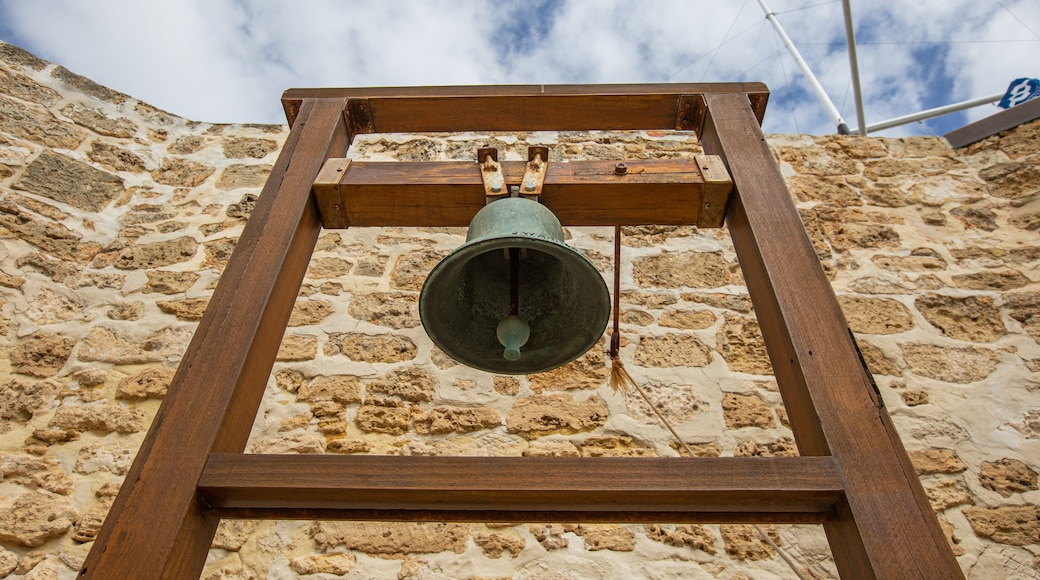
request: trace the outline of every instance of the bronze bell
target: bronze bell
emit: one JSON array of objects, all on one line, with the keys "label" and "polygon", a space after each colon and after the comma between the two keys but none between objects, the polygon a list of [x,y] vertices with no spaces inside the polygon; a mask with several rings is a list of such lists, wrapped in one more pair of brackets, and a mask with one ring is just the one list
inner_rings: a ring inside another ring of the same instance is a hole
[{"label": "bronze bell", "polygon": [[610,298],[602,276],[585,256],[564,243],[563,229],[555,215],[541,204],[518,196],[493,201],[476,214],[469,225],[467,241],[434,267],[421,290],[419,309],[423,326],[435,345],[457,362],[485,371],[502,374],[530,374],[550,370],[578,358],[598,342],[606,327],[610,311]]}]

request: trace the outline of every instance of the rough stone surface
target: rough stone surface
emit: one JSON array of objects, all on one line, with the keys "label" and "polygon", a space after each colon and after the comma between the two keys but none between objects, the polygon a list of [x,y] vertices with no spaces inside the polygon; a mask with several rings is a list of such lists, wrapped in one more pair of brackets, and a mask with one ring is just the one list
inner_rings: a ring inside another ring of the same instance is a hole
[{"label": "rough stone surface", "polygon": [[961,384],[966,384],[981,380],[993,372],[1000,361],[1000,355],[994,351],[972,347],[960,348],[921,344],[907,344],[900,347],[911,371],[916,374],[938,380]]},{"label": "rough stone surface", "polygon": [[[773,558],[776,553],[760,535],[753,526],[744,524],[724,524],[719,527],[726,553],[731,557],[738,560],[760,560]],[[779,544],[781,540],[772,526],[761,526],[775,543]]]},{"label": "rough stone surface", "polygon": [[845,295],[837,298],[851,329],[856,333],[871,334],[894,334],[904,332],[913,328],[914,324],[907,308],[895,300],[880,298],[852,296]]},{"label": "rough stone surface", "polygon": [[163,398],[175,373],[173,369],[154,367],[119,381],[115,398],[134,400],[134,399]]},{"label": "rough stone surface", "polygon": [[377,362],[392,363],[414,359],[417,353],[416,347],[413,341],[406,337],[359,334],[332,335],[325,349],[325,355],[334,354],[338,351],[352,360],[360,362],[373,363]]},{"label": "rough stone surface", "polygon": [[1009,497],[1015,493],[1020,493],[1038,489],[1038,473],[1020,460],[1008,458],[1003,458],[994,462],[983,462],[980,469],[979,478],[981,484],[988,489],[995,491],[1004,497]]},{"label": "rough stone surface", "polygon": [[680,547],[687,546],[695,550],[700,550],[713,555],[717,553],[716,538],[708,529],[703,526],[694,524],[686,525],[667,526],[655,524],[645,525],[645,531],[648,538],[671,546]]},{"label": "rough stone surface", "polygon": [[556,433],[563,434],[570,434],[592,430],[605,423],[609,412],[602,400],[594,396],[580,402],[565,394],[558,393],[547,395],[538,395],[528,398],[518,399],[509,410],[506,421],[508,432],[517,434],[529,439]]},{"label": "rough stone surface", "polygon": [[770,428],[776,426],[776,421],[771,409],[765,403],[758,394],[752,394],[726,393],[722,403],[727,428],[736,429],[743,427],[755,427]]},{"label": "rough stone surface", "polygon": [[637,283],[645,287],[676,288],[680,287],[697,288],[715,288],[729,284],[732,279],[731,271],[734,266],[717,253],[665,253],[658,256],[636,259],[633,264],[633,271]]},{"label": "rough stone surface", "polygon": [[272,169],[271,165],[231,165],[224,170],[217,181],[216,186],[221,189],[257,188],[263,186]]},{"label": "rough stone surface", "polygon": [[772,368],[757,321],[751,318],[732,316],[727,316],[724,323],[720,328],[716,336],[719,352],[732,370],[745,373],[767,375],[772,374]]},{"label": "rough stone surface", "polygon": [[193,286],[200,276],[194,272],[179,272],[159,270],[148,270],[146,274],[148,282],[145,291],[149,292],[165,294],[176,294],[184,292]]},{"label": "rough stone surface", "polygon": [[952,474],[961,472],[967,469],[967,465],[957,456],[954,450],[934,448],[914,451],[908,451],[909,457],[918,475],[926,475],[940,473]]},{"label": "rough stone surface", "polygon": [[1006,334],[1006,330],[990,297],[969,296],[965,297],[957,297],[934,294],[927,294],[916,299],[915,305],[928,321],[946,335],[957,339],[978,342],[992,342]]},{"label": "rough stone surface", "polygon": [[83,431],[92,431],[127,433],[132,433],[142,430],[144,413],[139,410],[113,405],[94,405],[79,407],[67,406],[59,407],[49,424],[51,428],[66,429],[73,429]]},{"label": "rough stone surface", "polygon": [[292,571],[302,575],[323,574],[331,574],[337,576],[349,574],[356,564],[356,558],[352,555],[340,553],[332,554],[319,554],[293,557],[290,562],[289,567]]},{"label": "rough stone surface", "polygon": [[20,495],[4,509],[0,509],[0,541],[14,543],[22,546],[35,547],[41,546],[49,539],[59,537],[67,533],[75,522],[76,514],[69,499],[44,491],[36,491]]},{"label": "rough stone surface", "polygon": [[29,165],[20,179],[13,185],[17,188],[64,203],[83,210],[95,212],[101,210],[124,191],[123,180],[116,176],[96,169],[84,163],[50,151],[45,151]]},{"label": "rough stone surface", "polygon": [[75,340],[57,335],[38,335],[12,350],[10,355],[11,365],[17,373],[38,377],[50,377],[62,369],[68,359],[75,344]]},{"label": "rough stone surface", "polygon": [[199,185],[215,172],[215,168],[196,162],[175,158],[165,158],[160,167],[151,173],[152,178],[159,184],[184,187],[194,187]]},{"label": "rough stone surface", "polygon": [[464,552],[470,535],[468,526],[464,524],[438,523],[372,523],[350,522],[314,522],[309,530],[310,536],[324,549],[340,546],[368,554],[431,553],[450,551],[460,554]]},{"label": "rough stone surface", "polygon": [[180,237],[172,240],[155,242],[129,247],[120,253],[114,264],[116,268],[127,270],[135,270],[160,267],[184,262],[193,258],[197,252],[198,244],[192,237]]},{"label": "rough stone surface", "polygon": [[437,407],[419,415],[414,420],[416,431],[421,434],[463,433],[491,428],[500,425],[502,421],[498,411],[492,408],[465,408]]},{"label": "rough stone surface", "polygon": [[1034,506],[1007,507],[990,509],[972,506],[962,510],[977,535],[990,539],[996,542],[1019,546],[1040,543],[1040,509]]},{"label": "rough stone surface", "polygon": [[413,328],[420,325],[418,309],[418,295],[400,292],[377,292],[372,294],[356,295],[351,299],[348,310],[351,316],[359,320],[363,320],[377,325],[397,329]]},{"label": "rough stone surface", "polygon": [[694,367],[703,367],[711,362],[711,350],[694,336],[679,334],[670,334],[662,336],[650,336],[641,338],[640,342],[636,349],[635,358],[636,364],[646,367],[673,367],[677,366]]},{"label": "rough stone surface", "polygon": [[501,533],[480,533],[473,536],[474,541],[488,558],[497,559],[507,552],[513,557],[518,556],[526,546],[526,541],[514,532],[509,534]]}]

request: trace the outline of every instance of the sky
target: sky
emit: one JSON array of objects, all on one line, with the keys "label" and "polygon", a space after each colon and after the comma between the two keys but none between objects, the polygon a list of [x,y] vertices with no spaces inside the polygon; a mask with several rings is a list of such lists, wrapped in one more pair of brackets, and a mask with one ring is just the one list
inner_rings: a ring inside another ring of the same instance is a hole
[{"label": "sky", "polygon": [[[371,0],[175,0],[0,0],[0,38],[107,86],[175,114],[202,122],[285,123],[278,98],[286,88],[492,84],[700,82],[761,81],[772,89],[764,126],[766,133],[832,134],[836,128],[765,16],[760,0]],[[1013,78],[1040,77],[1040,0],[851,0],[867,125],[927,109],[1004,92]],[[841,0],[766,0],[850,127],[857,125]],[[999,111],[993,105],[879,132],[883,135],[941,134]]]}]

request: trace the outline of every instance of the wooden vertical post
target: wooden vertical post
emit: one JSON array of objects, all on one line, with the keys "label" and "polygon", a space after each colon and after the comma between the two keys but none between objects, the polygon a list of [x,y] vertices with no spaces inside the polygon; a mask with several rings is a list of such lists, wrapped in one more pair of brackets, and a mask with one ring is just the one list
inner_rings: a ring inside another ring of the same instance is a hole
[{"label": "wooden vertical post", "polygon": [[833,455],[845,492],[845,501],[837,522],[824,524],[841,578],[959,578],[963,577],[872,380],[861,361],[846,322],[745,94],[706,94],[707,113],[702,138],[705,153],[720,155],[728,166],[736,190],[726,219],[799,449],[803,455]]},{"label": "wooden vertical post", "polygon": [[178,369],[162,405],[81,570],[80,578],[127,580],[197,578],[201,572],[219,520],[205,515],[196,487],[208,459],[212,452],[243,452],[276,355],[321,226],[310,188],[326,158],[345,155],[350,139],[344,116],[345,99],[306,99],[287,140]]}]

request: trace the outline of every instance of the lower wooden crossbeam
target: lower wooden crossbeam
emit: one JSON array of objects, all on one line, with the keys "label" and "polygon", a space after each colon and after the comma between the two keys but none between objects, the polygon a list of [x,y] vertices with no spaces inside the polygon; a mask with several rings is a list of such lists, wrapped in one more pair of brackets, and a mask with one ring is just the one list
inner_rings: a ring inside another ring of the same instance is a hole
[{"label": "lower wooden crossbeam", "polygon": [[198,486],[209,515],[226,518],[261,519],[340,519],[400,521],[591,522],[747,522],[820,523],[834,520],[843,492],[832,457],[740,458],[570,458],[338,456],[221,454],[211,454]]}]

